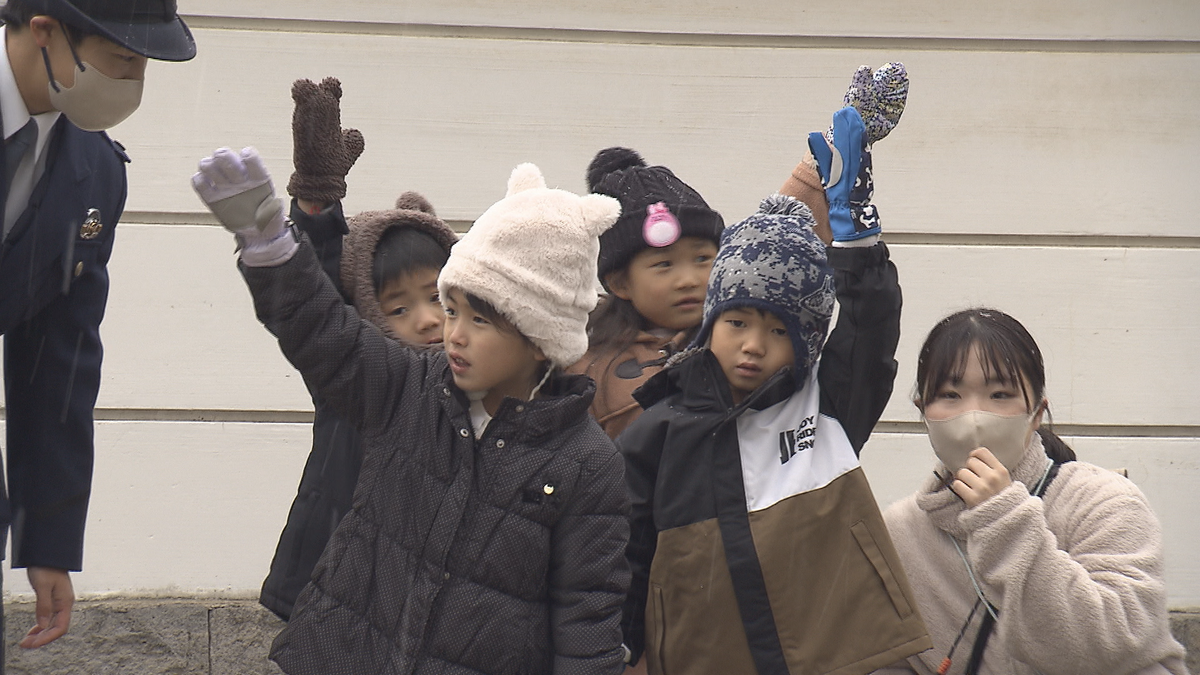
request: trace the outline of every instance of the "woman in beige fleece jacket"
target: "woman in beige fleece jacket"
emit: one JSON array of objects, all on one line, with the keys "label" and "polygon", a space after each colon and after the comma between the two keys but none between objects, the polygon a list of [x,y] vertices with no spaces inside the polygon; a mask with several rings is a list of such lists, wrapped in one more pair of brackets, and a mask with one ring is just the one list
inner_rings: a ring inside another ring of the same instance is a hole
[{"label": "woman in beige fleece jacket", "polygon": [[[1044,368],[1039,348],[1024,327],[1009,315],[993,310],[972,308],[947,317],[932,330],[919,356],[915,405],[922,411],[940,464],[918,492],[892,506],[884,513],[935,648],[877,672],[886,675],[976,672],[981,675],[1185,674],[1184,649],[1170,634],[1163,573],[1161,528],[1144,495],[1133,483],[1115,473],[1075,460],[1073,451],[1040,424],[1047,409]],[[987,641],[978,639],[983,622],[996,624]]]}]

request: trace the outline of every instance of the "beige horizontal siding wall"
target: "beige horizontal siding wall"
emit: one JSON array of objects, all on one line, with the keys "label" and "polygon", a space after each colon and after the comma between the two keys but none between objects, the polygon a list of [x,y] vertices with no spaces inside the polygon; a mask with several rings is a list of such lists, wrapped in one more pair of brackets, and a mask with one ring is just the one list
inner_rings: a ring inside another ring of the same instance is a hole
[{"label": "beige horizontal siding wall", "polygon": [[75,584],[82,593],[250,593],[261,583],[308,450],[311,404],[301,380],[257,322],[234,264],[232,240],[204,213],[187,182],[197,160],[219,145],[260,147],[281,186],[291,171],[290,86],[295,78],[335,75],[344,82],[343,121],[365,134],[367,150],[349,176],[348,213],[387,206],[405,189],[426,193],[442,215],[464,228],[502,193],[512,165],[534,160],[556,186],[582,191],[584,167],[598,148],[623,143],[672,168],[733,222],[776,189],[803,151],[807,131],[824,129],[855,66],[897,60],[907,63],[913,82],[907,113],[895,132],[876,147],[877,200],[906,294],[896,393],[863,459],[882,503],[901,497],[928,473],[933,458],[910,403],[916,350],[931,325],[947,312],[976,303],[999,306],[1025,322],[1045,351],[1054,420],[1087,460],[1128,471],[1157,509],[1167,537],[1168,583],[1173,606],[1200,605],[1200,539],[1192,522],[1200,489],[1200,231],[1191,205],[1200,168],[1200,4],[1191,1],[950,3],[789,2],[610,2],[600,6],[533,0],[507,3],[277,0],[207,0],[183,3],[200,49],[194,62],[150,65],[143,109],[114,132],[132,155],[128,208],[111,265],[113,287],[105,325],[106,362],[97,423],[97,470],[85,565]]}]

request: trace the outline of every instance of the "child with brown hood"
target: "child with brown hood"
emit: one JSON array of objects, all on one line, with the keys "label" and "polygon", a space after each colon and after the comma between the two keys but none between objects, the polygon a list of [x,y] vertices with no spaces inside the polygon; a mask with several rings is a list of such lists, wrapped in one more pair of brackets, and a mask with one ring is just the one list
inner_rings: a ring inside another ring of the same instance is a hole
[{"label": "child with brown hood", "polygon": [[[293,83],[293,174],[287,186],[291,199],[290,219],[310,238],[322,268],[347,302],[388,337],[416,347],[440,345],[444,317],[436,286],[437,277],[457,237],[421,194],[404,192],[391,210],[365,211],[346,220],[341,205],[347,191],[345,177],[365,146],[358,130],[341,130],[340,100],[343,92],[339,80],[330,77],[317,84],[303,78]],[[363,458],[363,441],[356,428],[313,392],[314,415],[312,447],[259,598],[261,604],[286,621],[290,618],[297,597],[311,577],[314,567],[335,529],[350,509]]]}]

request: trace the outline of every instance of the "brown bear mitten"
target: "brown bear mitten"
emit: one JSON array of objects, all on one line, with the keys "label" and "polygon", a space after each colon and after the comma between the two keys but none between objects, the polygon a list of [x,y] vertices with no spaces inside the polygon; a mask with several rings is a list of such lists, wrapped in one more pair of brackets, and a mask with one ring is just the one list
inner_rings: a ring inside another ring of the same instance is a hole
[{"label": "brown bear mitten", "polygon": [[293,116],[294,170],[287,187],[288,194],[295,198],[323,204],[329,204],[344,199],[347,190],[345,176],[363,151],[364,143],[362,134],[356,129],[340,129],[340,100],[342,93],[340,80],[328,76],[318,85],[307,79],[294,81],[292,92],[295,107]]}]

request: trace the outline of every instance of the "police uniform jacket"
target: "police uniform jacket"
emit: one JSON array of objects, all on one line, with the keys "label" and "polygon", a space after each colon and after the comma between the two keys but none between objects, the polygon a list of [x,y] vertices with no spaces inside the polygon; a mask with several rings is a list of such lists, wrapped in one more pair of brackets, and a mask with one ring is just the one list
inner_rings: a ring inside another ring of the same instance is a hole
[{"label": "police uniform jacket", "polygon": [[[28,205],[0,246],[0,330],[3,334],[7,447],[8,494],[0,494],[0,526],[12,525],[13,567],[42,566],[81,570],[84,529],[93,467],[93,410],[99,388],[102,352],[99,328],[105,309],[109,283],[107,267],[113,244],[115,227],[123,211],[127,188],[124,150],[102,132],[84,132],[62,116],[56,123],[47,150],[46,166],[28,201]],[[6,176],[0,194],[7,199]]]}]

